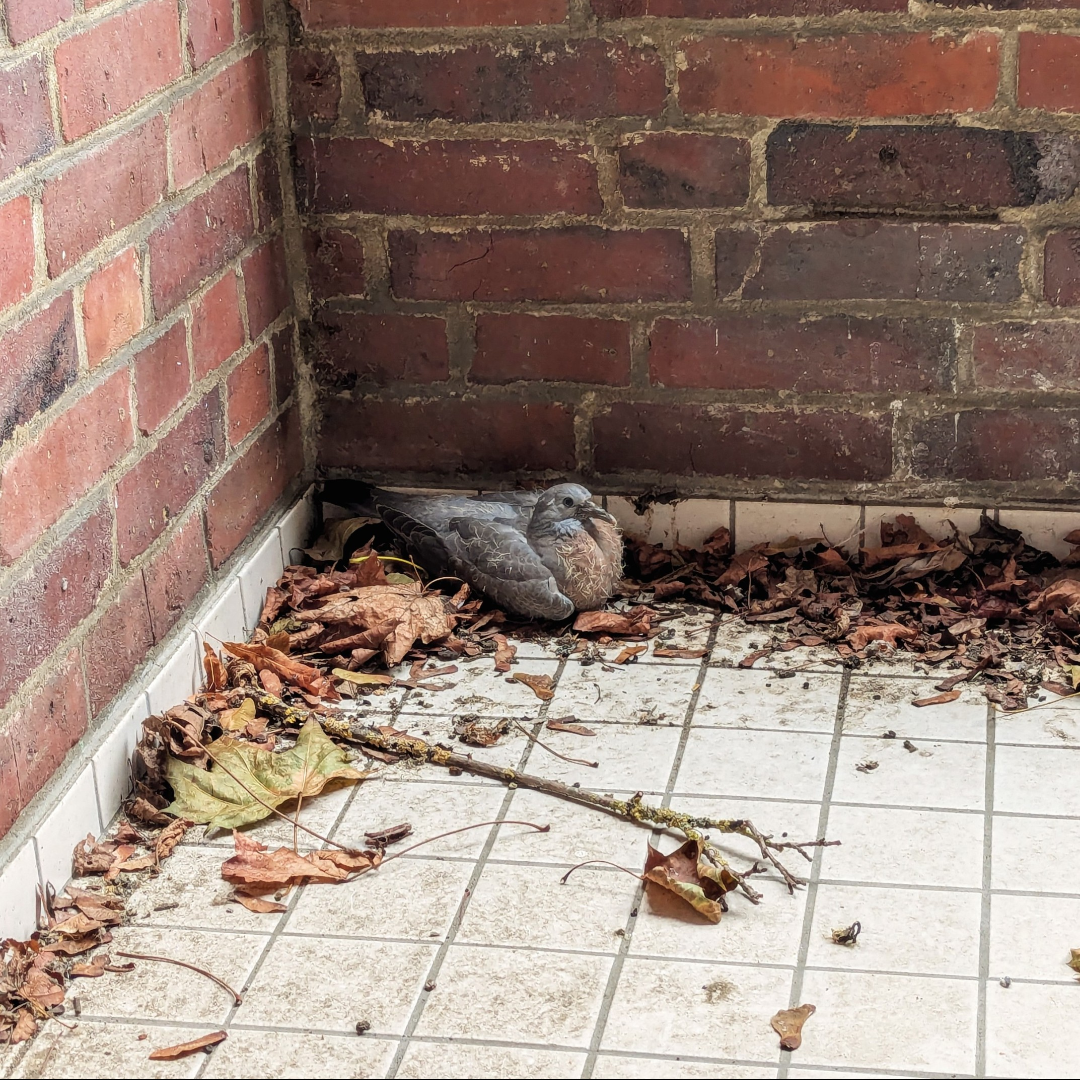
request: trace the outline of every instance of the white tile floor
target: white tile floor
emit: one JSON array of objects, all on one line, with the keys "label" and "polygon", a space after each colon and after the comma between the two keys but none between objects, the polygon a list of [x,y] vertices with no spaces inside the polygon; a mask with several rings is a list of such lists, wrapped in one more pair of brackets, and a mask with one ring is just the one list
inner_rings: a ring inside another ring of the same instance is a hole
[{"label": "white tile floor", "polygon": [[[733,668],[763,631],[694,614],[676,629],[680,640],[710,649],[701,663],[651,657],[621,668],[561,659],[537,645],[523,646],[518,670],[551,673],[556,695],[546,704],[493,670],[489,657],[462,668],[448,691],[374,696],[362,711],[437,740],[450,739],[454,711],[513,716],[535,723],[572,714],[598,731],[595,739],[544,730],[541,736],[562,753],[600,761],[597,770],[560,761],[515,732],[476,756],[604,792],[649,792],[653,800],[706,816],[746,816],[776,834],[841,840],[805,864],[810,886],[792,898],[777,880],[758,878],[765,902],[755,909],[736,896],[720,926],[707,924],[671,897],[607,866],[586,866],[560,885],[565,868],[591,857],[641,867],[648,831],[530,791],[423,767],[392,765],[364,784],[310,802],[301,819],[343,842],[360,843],[364,831],[409,819],[418,838],[471,821],[520,820],[551,824],[549,834],[506,823],[447,838],[344,887],[311,886],[292,894],[285,914],[252,914],[232,903],[216,872],[231,838],[194,831],[156,880],[131,897],[132,924],[116,931],[114,946],[201,962],[243,991],[243,1006],[196,974],[156,964],[78,984],[81,1014],[73,1031],[52,1023],[31,1046],[6,1052],[7,1075],[81,1077],[621,1077],[1068,1076],[1080,1073],[1080,984],[1065,965],[1070,948],[1080,946],[1080,731],[1068,705],[1003,718],[971,687],[950,705],[916,709],[909,704],[933,683],[907,665],[875,664],[876,675],[831,668],[803,650],[766,659],[763,670]],[[778,1009],[804,1002],[816,1004],[799,1051],[782,1053],[768,1020]],[[149,1063],[148,1051],[219,1027],[230,1036],[210,1053],[171,1063]],[[854,949],[832,944],[830,932],[858,920],[864,929]],[[292,828],[278,821],[254,830],[270,843],[290,843]],[[743,860],[752,854],[745,839],[721,838],[722,847]]]}]

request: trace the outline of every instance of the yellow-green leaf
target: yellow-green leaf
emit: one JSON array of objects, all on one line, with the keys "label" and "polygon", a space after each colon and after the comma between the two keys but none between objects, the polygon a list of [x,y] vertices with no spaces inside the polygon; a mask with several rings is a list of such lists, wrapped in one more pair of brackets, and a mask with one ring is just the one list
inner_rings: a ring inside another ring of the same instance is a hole
[{"label": "yellow-green leaf", "polygon": [[1080,974],[1080,948],[1074,948],[1070,950],[1071,954],[1071,958],[1067,963],[1070,968],[1078,974]]},{"label": "yellow-green leaf", "polygon": [[319,794],[329,782],[352,783],[368,775],[349,765],[345,752],[326,736],[321,726],[313,718],[304,725],[294,747],[286,752],[274,753],[225,736],[208,745],[206,750],[213,756],[209,770],[204,770],[171,756],[165,773],[176,797],[165,812],[199,823],[221,828],[236,828],[265,818],[281,805],[300,796],[307,798]]},{"label": "yellow-green leaf", "polygon": [[1066,668],[1071,680],[1072,685],[1074,689],[1080,688],[1080,665],[1071,665]]},{"label": "yellow-green leaf", "polygon": [[250,697],[245,699],[239,707],[218,714],[218,721],[224,731],[242,731],[250,721],[254,721],[256,714],[256,708],[254,700]]}]

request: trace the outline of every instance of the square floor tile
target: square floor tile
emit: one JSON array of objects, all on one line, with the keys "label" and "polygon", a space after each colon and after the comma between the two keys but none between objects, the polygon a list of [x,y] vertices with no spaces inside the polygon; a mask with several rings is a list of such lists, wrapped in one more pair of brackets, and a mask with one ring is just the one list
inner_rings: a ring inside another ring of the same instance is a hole
[{"label": "square floor tile", "polygon": [[449,948],[434,988],[429,995],[415,1033],[422,1036],[455,1037],[467,1032],[474,1039],[494,1039],[587,1048],[598,1015],[612,960],[606,956],[489,948],[459,945]]},{"label": "square floor tile", "polygon": [[374,1035],[402,1033],[422,988],[436,950],[436,945],[389,942],[280,936],[275,940],[235,1016],[239,1024],[306,1028],[315,1031],[354,1032],[357,1020],[368,1020]]},{"label": "square floor tile", "polygon": [[791,974],[788,970],[743,966],[628,958],[624,963],[601,1043],[601,1049],[698,1056],[723,1057],[765,1061],[778,1056],[778,1039],[769,1025],[769,1018],[789,1001]]},{"label": "square floor tile", "polygon": [[240,1029],[230,1026],[228,1039],[216,1048],[203,1075],[210,1080],[245,1080],[252,1077],[344,1079],[379,1077],[384,1075],[397,1047],[397,1041],[367,1037],[360,1039],[354,1034],[344,1036],[290,1031],[253,1031]]},{"label": "square floor tile", "polygon": [[615,953],[621,944],[621,936],[637,895],[638,882],[632,877],[604,866],[587,866],[576,869],[564,885],[561,880],[565,872],[562,867],[487,862],[455,939],[459,943],[581,950]]},{"label": "square floor tile", "polygon": [[1052,746],[1080,746],[1080,703],[1068,697],[1027,712],[1011,713],[998,710],[995,715],[995,738],[998,744],[1013,743]]},{"label": "square floor tile", "polygon": [[[84,1016],[190,1022],[220,1026],[233,1007],[233,997],[198,973],[167,963],[136,960],[133,972],[80,980],[79,995]],[[221,933],[178,928],[122,927],[112,930],[113,941],[107,949],[117,963],[128,962],[116,955],[121,951],[168,957],[202,965],[240,992],[268,940],[265,935]]]},{"label": "square floor tile", "polygon": [[678,1058],[653,1058],[637,1056],[618,1056],[610,1054],[602,1054],[597,1057],[592,1076],[598,1080],[632,1080],[654,1078],[666,1080],[714,1080],[718,1078],[736,1080],[767,1080],[777,1075],[777,1067],[759,1067],[683,1060]]},{"label": "square floor tile", "polygon": [[818,799],[822,797],[831,741],[830,735],[757,730],[695,728],[690,732],[674,787],[680,793],[697,793],[711,795],[738,795],[792,799]]},{"label": "square floor tile", "polygon": [[986,1075],[993,1077],[1043,1078],[1071,1077],[1080,1072],[1080,1048],[1074,1035],[1076,1028],[1078,986],[1074,985],[1047,985],[1014,983],[1006,989],[993,978],[987,985],[986,1046]]},{"label": "square floor tile", "polygon": [[320,934],[365,937],[409,938],[429,941],[444,937],[461,905],[472,869],[471,863],[405,858],[395,860],[350,882],[339,885],[310,885],[305,887],[288,925],[288,933]]},{"label": "square floor tile", "polygon": [[[985,749],[981,744],[905,740],[918,748],[913,751],[908,750],[900,739],[884,739],[877,737],[847,736],[841,740],[832,798],[836,802],[856,802],[954,809],[983,809],[986,782]],[[877,761],[877,766],[869,771],[861,771],[857,766]]]},{"label": "square floor tile", "polygon": [[946,885],[959,888],[980,888],[982,880],[984,820],[981,814],[834,805],[830,811],[827,832],[829,840],[840,840],[840,846],[823,848],[821,876],[825,879],[850,882]]},{"label": "square floor tile", "polygon": [[425,1080],[432,1077],[445,1078],[553,1078],[579,1077],[586,1059],[585,1053],[504,1046],[469,1045],[452,1042],[427,1042],[412,1039],[397,1072],[398,1077]]},{"label": "square floor tile", "polygon": [[798,1060],[807,1065],[828,1065],[941,1073],[973,1073],[975,1067],[978,983],[974,981],[884,974],[807,970],[800,1000],[816,1005],[816,1013],[806,1022]]},{"label": "square floor tile", "polygon": [[1070,958],[1070,949],[1080,947],[1080,898],[1002,895],[997,893],[991,900],[990,973],[996,977],[1008,975],[1013,978],[1059,981],[1075,984],[1078,976],[1066,965]]},{"label": "square floor tile", "polygon": [[[901,888],[819,885],[818,890],[806,964],[817,967],[976,977],[979,963],[981,895],[976,892],[925,891]],[[832,930],[850,926],[858,920],[862,929],[855,946],[840,946],[832,941]]]},{"label": "square floor tile", "polygon": [[[802,647],[785,650],[781,646],[792,638],[784,624],[762,625],[747,624],[738,617],[723,617],[718,627],[714,647],[710,655],[710,663],[724,668],[742,670],[780,670],[836,672],[841,670],[841,664],[832,646]],[[750,669],[738,669],[739,663],[752,654],[767,649],[771,652],[756,660]]]},{"label": "square floor tile", "polygon": [[584,722],[602,722],[682,724],[698,677],[698,666],[692,665],[630,664],[605,669],[601,664],[585,665],[572,661],[567,663],[547,715],[557,717],[569,714]]},{"label": "square floor tile", "polygon": [[992,840],[992,884],[995,889],[1028,890],[1050,893],[1058,892],[1080,894],[1080,828],[1073,823],[1051,818],[1012,817],[998,814],[994,816]]},{"label": "square floor tile", "polygon": [[709,668],[704,678],[692,721],[695,726],[708,725],[807,731],[832,732],[835,724],[842,677],[838,674],[807,673],[791,678],[780,678],[777,672],[718,668]]},{"label": "square floor tile", "polygon": [[915,707],[910,702],[939,694],[934,685],[942,679],[913,679],[853,674],[850,681],[844,716],[844,732],[848,734],[880,735],[889,730],[895,731],[900,740],[926,738],[967,740],[985,743],[986,735],[987,703],[980,690],[964,686],[960,687],[961,697],[955,701],[938,705]]},{"label": "square floor tile", "polygon": [[1076,781],[1080,773],[1080,749],[997,746],[994,770],[994,808],[998,811],[1053,815],[1080,816],[1080,784]]},{"label": "square floor tile", "polygon": [[452,689],[427,693],[414,691],[403,701],[402,714],[414,714],[425,711],[421,702],[429,702],[432,710],[444,713],[526,717],[536,716],[544,703],[529,686],[511,678],[518,673],[556,675],[559,666],[555,660],[530,659],[514,664],[511,673],[496,672],[492,658],[485,657],[470,663],[459,663],[459,672],[443,677],[437,681],[454,684]]}]

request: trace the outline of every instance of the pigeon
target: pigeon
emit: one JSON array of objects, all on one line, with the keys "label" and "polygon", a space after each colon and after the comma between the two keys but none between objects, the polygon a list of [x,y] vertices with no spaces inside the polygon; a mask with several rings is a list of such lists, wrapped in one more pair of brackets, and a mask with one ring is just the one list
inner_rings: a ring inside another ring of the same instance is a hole
[{"label": "pigeon", "polygon": [[513,491],[474,496],[406,494],[384,490],[356,480],[328,480],[322,485],[321,499],[361,514],[380,518],[404,544],[412,559],[431,574],[456,576],[509,612],[531,619],[564,620],[576,611],[597,609],[614,593],[622,575],[622,542],[615,518],[594,502],[589,490],[575,483],[558,484],[543,491]]}]

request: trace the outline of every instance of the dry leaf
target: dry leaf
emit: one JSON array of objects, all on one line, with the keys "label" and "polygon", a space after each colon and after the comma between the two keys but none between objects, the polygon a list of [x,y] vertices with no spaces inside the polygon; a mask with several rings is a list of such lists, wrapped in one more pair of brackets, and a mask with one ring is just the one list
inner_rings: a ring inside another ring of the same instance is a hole
[{"label": "dry leaf", "polygon": [[723,911],[721,897],[737,885],[736,879],[726,868],[715,866],[704,857],[702,841],[690,839],[675,851],[666,856],[648,842],[644,878],[674,893],[714,924],[719,922]]},{"label": "dry leaf", "polygon": [[504,635],[498,634],[492,639],[496,642],[495,663],[495,670],[501,672],[508,672],[517,653],[517,646],[510,643]]},{"label": "dry leaf", "polygon": [[376,850],[352,853],[335,850],[320,850],[301,856],[289,849],[282,847],[271,853],[265,846],[234,830],[235,854],[222,865],[221,875],[239,890],[252,895],[271,893],[289,886],[311,883],[338,883],[380,864],[382,856]]},{"label": "dry leaf", "polygon": [[109,841],[96,841],[92,834],[88,833],[85,839],[79,842],[74,849],[72,867],[73,876],[78,877],[104,873],[114,862],[117,845]]},{"label": "dry leaf", "polygon": [[708,651],[706,648],[687,648],[665,647],[654,646],[653,655],[657,657],[688,659],[698,659],[706,655]]},{"label": "dry leaf", "polygon": [[256,718],[256,705],[252,698],[246,697],[239,707],[225,710],[218,715],[218,722],[224,731],[233,732],[244,730],[249,723]]},{"label": "dry leaf", "polygon": [[80,936],[100,929],[104,924],[89,917],[80,911],[62,921],[57,923],[51,928],[53,932],[70,937]]},{"label": "dry leaf", "polygon": [[495,745],[503,735],[509,731],[510,723],[508,719],[504,718],[489,726],[483,724],[476,719],[462,717],[455,723],[454,734],[463,742],[469,745],[480,747],[487,747]]},{"label": "dry leaf", "polygon": [[857,944],[857,940],[862,928],[860,921],[856,921],[847,927],[834,928],[830,936],[830,940],[836,944],[848,947],[853,947]]},{"label": "dry leaf", "polygon": [[27,972],[24,982],[17,992],[28,1001],[44,1010],[63,1003],[65,994],[62,984],[58,983],[51,975],[38,967],[31,967]]},{"label": "dry leaf", "polygon": [[588,611],[579,613],[573,625],[574,631],[589,633],[627,634],[647,634],[651,627],[651,619],[653,612],[648,608],[640,605],[625,613],[606,611]]},{"label": "dry leaf", "polygon": [[80,955],[112,940],[111,935],[106,931],[94,931],[81,936],[62,938],[55,942],[42,946],[42,953],[56,953],[71,956]]},{"label": "dry leaf", "polygon": [[7,1040],[11,1044],[16,1044],[31,1038],[37,1033],[37,1023],[29,1009],[23,1008],[18,1011],[14,1027],[12,1028]]},{"label": "dry leaf", "polygon": [[919,631],[914,628],[895,623],[886,623],[877,625],[857,627],[848,637],[853,649],[860,651],[872,642],[883,642],[895,648],[897,640],[912,640],[918,637]]},{"label": "dry leaf", "polygon": [[596,732],[585,726],[574,722],[572,717],[561,719],[549,719],[546,723],[546,727],[551,730],[572,733],[584,736],[596,736]]},{"label": "dry leaf", "polygon": [[762,649],[749,654],[740,660],[738,664],[738,668],[752,668],[755,663],[759,660],[770,655],[772,651],[771,649]]},{"label": "dry leaf", "polygon": [[524,684],[530,687],[538,698],[545,701],[552,699],[555,695],[552,689],[553,681],[551,676],[545,674],[541,675],[518,672],[513,675],[513,680]]},{"label": "dry leaf", "polygon": [[948,703],[957,700],[961,695],[961,691],[957,690],[952,690],[929,697],[914,700],[910,703],[916,707],[922,707]]},{"label": "dry leaf", "polygon": [[286,905],[273,901],[266,900],[260,897],[252,896],[239,892],[234,892],[229,899],[237,902],[250,911],[257,913],[282,913],[287,910]]},{"label": "dry leaf", "polygon": [[283,652],[265,645],[247,645],[243,643],[225,642],[224,647],[229,653],[253,664],[257,671],[267,667],[285,681],[293,684],[313,695],[334,701],[341,700],[331,682],[316,668],[292,658]]},{"label": "dry leaf", "polygon": [[799,1048],[801,1044],[803,1027],[807,1019],[817,1010],[813,1004],[804,1004],[797,1007],[782,1010],[776,1013],[771,1019],[770,1024],[780,1037],[780,1045],[781,1049],[792,1051]]},{"label": "dry leaf", "polygon": [[260,682],[266,692],[277,697],[281,696],[284,686],[283,682],[279,676],[268,668],[265,668],[258,672]]},{"label": "dry leaf", "polygon": [[155,846],[155,854],[158,861],[167,858],[181,841],[188,830],[194,823],[190,820],[178,818],[163,830],[156,839]]},{"label": "dry leaf", "polygon": [[155,1050],[149,1056],[150,1060],[160,1060],[171,1061],[186,1057],[223,1041],[227,1038],[227,1034],[223,1029],[183,1043]]},{"label": "dry leaf", "polygon": [[1080,949],[1074,948],[1070,950],[1071,956],[1067,964],[1072,970],[1080,974]]},{"label": "dry leaf", "polygon": [[388,675],[351,671],[347,669],[338,667],[333,669],[334,676],[355,685],[368,685],[385,686],[392,685],[394,681],[393,677]]},{"label": "dry leaf", "polygon": [[203,664],[204,668],[206,689],[210,691],[220,691],[228,688],[228,679],[225,668],[220,659],[217,652],[207,643],[203,641],[204,655]]},{"label": "dry leaf", "polygon": [[73,965],[69,974],[73,977],[81,977],[96,978],[104,975],[110,962],[110,956],[106,953],[98,953],[89,962]]},{"label": "dry leaf", "polygon": [[1080,582],[1072,579],[1062,579],[1052,584],[1041,592],[1031,603],[1027,605],[1027,610],[1038,614],[1058,610],[1073,611],[1080,607]]},{"label": "dry leaf", "polygon": [[613,663],[620,664],[624,664],[635,657],[647,651],[647,645],[631,645],[623,648],[615,658]]}]

